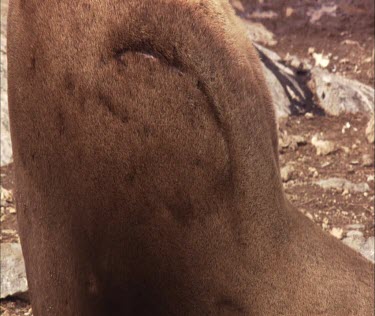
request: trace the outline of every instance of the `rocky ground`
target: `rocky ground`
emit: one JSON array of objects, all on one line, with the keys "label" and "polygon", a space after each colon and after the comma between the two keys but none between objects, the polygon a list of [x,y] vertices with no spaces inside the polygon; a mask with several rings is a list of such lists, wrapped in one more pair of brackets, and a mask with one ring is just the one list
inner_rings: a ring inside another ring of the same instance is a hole
[{"label": "rocky ground", "polygon": [[[364,136],[367,118],[360,115],[347,115],[336,118],[321,116],[303,116],[288,120],[281,129],[282,133],[287,133],[290,139],[297,135],[300,143],[296,145],[292,142],[289,146],[280,149],[281,171],[287,195],[292,202],[314,222],[341,239],[351,230],[359,230],[366,237],[374,236],[374,145],[368,143]],[[285,137],[281,137],[282,146]],[[315,142],[317,135],[319,140]]]},{"label": "rocky ground", "polygon": [[290,0],[231,0],[235,7],[237,14],[246,20],[262,23],[273,35],[273,40],[265,44],[287,59],[288,55],[293,55],[313,61],[321,55],[323,59],[330,60],[326,68],[332,72],[336,72],[370,85],[374,85],[374,0]]},{"label": "rocky ground", "polygon": [[[374,256],[374,131],[368,130],[369,120],[373,111],[373,98],[362,102],[362,97],[356,94],[350,95],[355,102],[368,103],[366,108],[340,108],[337,113],[330,108],[325,107],[325,102],[336,100],[326,96],[325,92],[319,94],[319,83],[313,80],[313,73],[324,71],[355,80],[356,84],[348,83],[357,88],[357,84],[374,85],[374,0],[338,0],[334,1],[296,0],[285,1],[259,0],[233,0],[232,3],[237,13],[248,27],[251,38],[264,47],[270,49],[279,55],[279,66],[291,68],[293,78],[301,85],[304,97],[298,99],[292,93],[287,96],[297,100],[297,109],[280,112],[279,123],[279,131],[281,174],[288,197],[302,212],[321,228],[355,249],[371,260]],[[1,166],[1,240],[2,244],[19,243],[17,231],[16,210],[12,193],[14,189],[14,179],[13,164]],[[1,301],[1,315],[32,315],[30,305],[22,299],[8,298]],[[4,71],[3,67],[5,47],[2,42],[2,78]],[[363,86],[365,96],[368,90],[374,92],[370,88]],[[326,88],[329,94],[332,87],[330,82]],[[2,9],[6,6],[7,1],[1,0]],[[2,17],[2,33],[5,28],[2,10]]]}]

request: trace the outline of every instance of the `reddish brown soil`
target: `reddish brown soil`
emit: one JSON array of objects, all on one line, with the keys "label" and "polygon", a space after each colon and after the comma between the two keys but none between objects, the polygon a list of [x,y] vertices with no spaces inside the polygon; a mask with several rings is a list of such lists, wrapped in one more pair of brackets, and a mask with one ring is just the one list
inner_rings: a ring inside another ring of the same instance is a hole
[{"label": "reddish brown soil", "polygon": [[[335,177],[343,178],[355,183],[367,182],[367,178],[374,174],[374,163],[366,167],[362,165],[363,155],[368,154],[374,162],[374,145],[368,143],[364,136],[367,118],[360,115],[347,115],[339,117],[316,116],[310,120],[303,116],[290,118],[281,129],[291,135],[300,135],[306,138],[307,144],[295,150],[288,148],[279,153],[281,164],[292,163],[295,169],[295,174],[292,179],[284,185],[289,198],[301,211],[310,213],[317,224],[321,226],[326,217],[326,230],[330,230],[334,227],[341,228],[345,231],[345,226],[349,224],[363,224],[365,237],[374,236],[374,181],[368,182],[371,191],[364,193],[352,193],[346,194],[340,190],[324,190],[313,183],[319,180]],[[337,151],[327,156],[317,156],[315,147],[310,142],[313,134],[322,133],[325,140],[334,141],[337,147]],[[343,133],[342,128],[347,122],[352,126]],[[319,174],[315,178],[311,168],[315,168]]]},{"label": "reddish brown soil", "polygon": [[[334,70],[348,77],[357,79],[367,84],[374,85],[374,0],[337,0],[333,1],[327,0],[241,0],[245,9],[244,12],[236,11],[241,17],[260,22],[275,34],[275,39],[279,42],[272,48],[284,58],[288,53],[302,58],[309,58],[314,65],[313,57],[308,54],[308,47],[314,47],[317,53],[332,54],[328,68],[330,72]],[[322,7],[322,5],[337,4],[337,9],[334,16],[325,13],[316,23],[310,23],[309,11]],[[257,18],[253,16],[256,11],[262,12],[267,11],[274,11],[278,15],[273,18]],[[287,17],[287,11],[293,12]]]},{"label": "reddish brown soil", "polygon": [[[11,214],[8,207],[15,207],[14,201],[5,201],[1,200],[1,206],[5,208],[1,212],[2,217],[1,218],[1,233],[0,237],[2,243],[11,242],[19,242],[18,237],[18,232],[17,234],[18,229],[17,225],[16,214]],[[1,172],[1,184],[2,188],[13,191],[15,186],[14,179],[13,164],[0,168]]]},{"label": "reddish brown soil", "polygon": [[5,316],[32,316],[32,312],[30,304],[24,301],[17,299],[9,299],[7,300],[2,300],[1,303],[0,311],[0,315]]}]

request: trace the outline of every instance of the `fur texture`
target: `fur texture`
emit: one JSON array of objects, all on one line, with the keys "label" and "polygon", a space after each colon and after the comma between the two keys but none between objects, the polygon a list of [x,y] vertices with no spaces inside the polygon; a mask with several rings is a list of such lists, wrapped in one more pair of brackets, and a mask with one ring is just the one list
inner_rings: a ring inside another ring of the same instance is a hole
[{"label": "fur texture", "polygon": [[8,40],[9,68],[9,102],[13,147],[16,170],[18,219],[33,307],[35,316],[60,315],[352,315],[372,315],[374,306],[373,265],[313,225],[286,201],[280,179],[274,114],[257,55],[227,3],[219,0],[131,0],[123,1],[11,0]]}]

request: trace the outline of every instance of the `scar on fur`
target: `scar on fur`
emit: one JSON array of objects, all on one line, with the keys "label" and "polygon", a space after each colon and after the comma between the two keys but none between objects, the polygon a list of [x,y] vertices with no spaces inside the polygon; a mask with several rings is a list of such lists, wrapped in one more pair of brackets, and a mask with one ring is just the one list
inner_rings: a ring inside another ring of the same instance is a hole
[{"label": "scar on fur", "polygon": [[150,59],[154,61],[156,61],[156,57],[148,53],[139,52],[138,54],[146,58],[146,59]]}]

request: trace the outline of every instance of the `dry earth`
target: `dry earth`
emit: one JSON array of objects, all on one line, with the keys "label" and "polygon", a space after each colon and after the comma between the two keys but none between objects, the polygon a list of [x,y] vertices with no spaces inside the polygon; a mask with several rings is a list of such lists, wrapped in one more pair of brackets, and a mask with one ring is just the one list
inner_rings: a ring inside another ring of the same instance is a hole
[{"label": "dry earth", "polygon": [[242,2],[243,6],[236,6],[238,14],[245,19],[260,22],[275,35],[275,45],[271,48],[285,58],[288,54],[308,59],[314,64],[313,54],[308,52],[310,47],[316,53],[329,57],[330,62],[327,68],[332,72],[336,72],[370,85],[374,85],[374,0],[277,0],[232,0],[233,3]]},{"label": "dry earth", "polygon": [[[300,138],[299,146],[292,142],[280,147],[280,160],[283,167],[288,166],[287,176],[284,183],[286,192],[295,205],[313,221],[323,229],[342,239],[352,227],[363,233],[365,237],[374,236],[374,144],[369,144],[365,138],[365,130],[368,118],[361,114],[332,117],[320,114],[318,112],[305,115],[292,116],[280,124],[280,138],[282,142],[293,136]],[[299,0],[283,1],[261,0],[255,1],[243,0],[242,5],[236,1],[232,1],[238,13],[242,18],[260,22],[275,34],[275,44],[269,47],[287,59],[288,55],[294,55],[315,62],[312,52],[321,53],[330,60],[327,68],[332,72],[337,72],[370,85],[374,85],[374,0],[347,0],[327,1]],[[14,202],[11,197],[6,201],[2,200],[1,217],[1,242],[18,242],[16,216]],[[367,192],[356,193],[341,189],[323,189],[314,182],[333,177],[343,178],[354,183],[366,183],[370,186]],[[1,300],[1,315],[31,315],[30,305],[18,299]],[[332,141],[335,147],[334,151],[327,155],[317,155],[316,149],[310,141],[317,133],[321,139]],[[8,190],[14,190],[14,179],[13,166],[9,165],[1,168],[1,185]],[[331,6],[337,6],[334,11]]]}]

